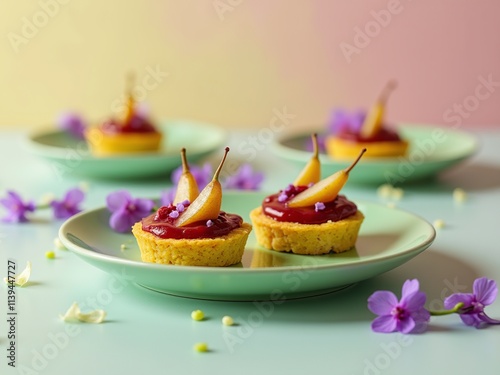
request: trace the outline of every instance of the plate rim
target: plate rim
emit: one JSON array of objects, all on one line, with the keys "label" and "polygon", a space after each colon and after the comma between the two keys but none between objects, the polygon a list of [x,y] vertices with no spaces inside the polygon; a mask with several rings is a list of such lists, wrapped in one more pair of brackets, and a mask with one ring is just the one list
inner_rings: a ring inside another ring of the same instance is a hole
[{"label": "plate rim", "polygon": [[[436,129],[440,129],[449,134],[453,134],[462,136],[466,138],[471,142],[471,148],[459,156],[448,158],[442,158],[434,160],[427,160],[423,163],[429,165],[435,163],[439,163],[453,161],[459,161],[469,157],[478,152],[480,143],[478,137],[471,132],[463,129],[458,130],[439,125],[411,123],[401,123],[397,125],[398,129],[411,129],[425,130],[429,132]],[[307,132],[298,129],[296,132],[286,134],[276,138],[271,145],[272,151],[278,156],[284,159],[307,162],[311,155],[311,153],[305,150],[294,149],[283,145],[282,142],[288,139],[301,136],[305,137],[311,133],[311,131]],[[375,157],[362,160],[362,163],[366,165],[371,164],[397,165],[401,162],[399,158],[387,158]],[[350,161],[338,160],[333,159],[325,153],[320,153],[321,164],[325,163],[329,166],[341,166],[350,164]],[[325,127],[321,128],[313,128],[312,132],[316,131],[320,134],[325,132]]]},{"label": "plate rim", "polygon": [[[66,238],[65,234],[68,233],[65,229],[68,225],[84,216],[107,210],[106,206],[102,206],[89,210],[82,211],[67,220],[59,227],[58,236],[62,243],[72,252],[81,257],[88,257],[105,262],[124,265],[157,270],[162,270],[174,272],[191,272],[196,270],[199,273],[218,273],[223,270],[225,275],[227,273],[245,274],[282,272],[300,269],[314,270],[337,269],[389,261],[393,259],[413,254],[417,255],[431,246],[436,237],[436,230],[429,222],[420,216],[410,211],[399,208],[393,208],[387,207],[382,204],[364,200],[353,200],[356,204],[365,205],[370,205],[389,210],[395,210],[411,216],[427,226],[430,232],[423,241],[418,244],[397,253],[371,259],[360,260],[347,263],[335,264],[313,265],[304,265],[277,267],[247,268],[216,267],[167,265],[161,264],[142,262],[121,258],[106,254],[98,253],[94,251],[86,249],[76,245]],[[252,194],[266,194],[268,193],[255,192]]]},{"label": "plate rim", "polygon": [[[27,134],[25,138],[25,145],[31,153],[45,158],[58,159],[65,159],[67,150],[77,150],[73,147],[68,146],[62,147],[42,144],[36,139],[43,136],[51,136],[64,133],[66,131],[52,127],[41,130],[33,131]],[[132,160],[164,159],[174,157],[178,157],[178,150],[172,150],[172,152],[148,152],[137,154],[130,153],[113,156],[99,157],[94,156],[89,152],[83,155],[79,154],[80,159],[87,162],[102,161],[123,161]],[[229,136],[229,131],[221,126],[211,123],[181,118],[177,119],[163,119],[158,121],[159,127],[167,129],[177,124],[189,125],[196,129],[203,128],[218,135],[217,145],[221,145],[225,143]],[[199,150],[194,150],[190,153],[189,157],[201,155],[212,151],[214,147],[202,146]],[[85,140],[80,141],[85,143]]]}]

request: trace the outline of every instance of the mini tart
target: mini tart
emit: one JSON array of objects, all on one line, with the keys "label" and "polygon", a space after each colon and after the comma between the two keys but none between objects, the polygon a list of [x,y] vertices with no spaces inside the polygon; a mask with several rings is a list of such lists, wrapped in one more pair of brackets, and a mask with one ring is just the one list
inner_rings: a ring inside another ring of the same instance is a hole
[{"label": "mini tart", "polygon": [[265,215],[262,210],[262,206],[251,211],[250,215],[254,228],[257,240],[262,246],[276,251],[285,252],[292,252],[296,254],[313,255],[327,254],[332,251],[338,253],[350,250],[355,245],[360,227],[364,219],[364,215],[359,210],[353,215],[338,221],[319,224],[302,224],[298,223],[277,221]]},{"label": "mini tart", "polygon": [[139,132],[135,133],[131,132],[125,133],[108,133],[104,132],[99,128],[92,128],[85,133],[85,137],[92,153],[97,156],[110,156],[119,154],[136,153],[156,151],[160,148],[160,144],[162,140],[162,134],[158,132]]},{"label": "mini tart", "polygon": [[142,229],[142,222],[136,222],[132,228],[132,232],[136,238],[141,252],[141,257],[144,262],[175,265],[194,266],[223,267],[233,265],[241,262],[246,243],[248,236],[252,229],[251,225],[243,222],[240,227],[234,229],[226,235],[214,238],[186,239],[180,239],[160,238]]},{"label": "mini tart", "polygon": [[359,142],[344,139],[331,135],[326,138],[325,145],[327,153],[334,159],[352,159],[359,155],[360,149],[367,148],[364,157],[370,157],[374,158],[379,157],[390,157],[405,156],[408,148],[408,142],[404,140],[394,141]]}]

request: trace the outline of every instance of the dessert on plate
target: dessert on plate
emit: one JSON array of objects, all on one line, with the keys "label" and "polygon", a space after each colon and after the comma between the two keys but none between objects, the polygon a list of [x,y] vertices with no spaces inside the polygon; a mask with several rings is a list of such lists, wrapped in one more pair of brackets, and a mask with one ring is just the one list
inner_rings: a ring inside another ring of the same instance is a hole
[{"label": "dessert on plate", "polygon": [[111,118],[105,121],[99,126],[88,129],[85,133],[85,137],[92,153],[96,156],[110,156],[124,154],[150,152],[154,152],[159,150],[162,139],[162,133],[158,131],[150,119],[146,116],[138,112],[135,99],[132,93],[133,83],[132,79],[129,79],[129,84],[125,114],[120,118]]},{"label": "dessert on plate", "polygon": [[258,243],[262,246],[272,250],[300,254],[313,255],[326,254],[332,252],[338,253],[346,251],[354,247],[360,227],[364,219],[363,213],[357,209],[357,206],[343,195],[338,194],[348,178],[349,173],[359,160],[366,150],[362,149],[354,162],[347,169],[339,171],[320,181],[320,163],[318,157],[318,149],[316,136],[314,136],[314,155],[295,181],[285,189],[276,194],[271,195],[265,198],[261,206],[251,211],[250,215]]},{"label": "dessert on plate", "polygon": [[246,242],[252,226],[244,221],[240,216],[221,211],[222,193],[222,188],[218,178],[229,149],[226,147],[224,156],[213,177],[212,181],[198,194],[198,187],[195,180],[189,170],[185,155],[185,149],[182,153],[183,173],[179,181],[175,198],[173,204],[161,207],[154,213],[138,222],[131,228],[139,246],[142,260],[146,262],[178,265],[222,267],[240,263],[242,258]]},{"label": "dessert on plate", "polygon": [[384,115],[386,103],[391,92],[396,88],[396,81],[389,81],[384,88],[376,102],[365,117],[359,130],[348,126],[342,127],[334,134],[328,135],[325,140],[325,147],[328,154],[335,159],[350,159],[358,155],[361,149],[367,148],[366,157],[391,157],[404,156],[408,148],[408,142],[400,137],[396,131],[385,126],[384,121]]}]

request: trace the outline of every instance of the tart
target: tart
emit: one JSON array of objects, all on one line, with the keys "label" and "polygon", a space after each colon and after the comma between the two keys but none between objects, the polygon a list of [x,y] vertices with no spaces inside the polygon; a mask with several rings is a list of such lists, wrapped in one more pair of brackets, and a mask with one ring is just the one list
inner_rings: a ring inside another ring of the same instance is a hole
[{"label": "tart", "polygon": [[[369,158],[405,156],[408,149],[409,143],[400,136],[397,131],[388,127],[383,122],[385,107],[389,94],[392,92],[396,85],[394,81],[390,81],[386,86],[375,104],[367,115],[362,117],[362,122],[358,124],[360,118],[359,114],[350,118],[347,116],[334,116],[333,123],[330,127],[334,132],[325,138],[325,147],[326,151],[332,158],[340,160],[345,159],[351,159],[360,153],[360,149],[367,149],[365,157]],[[351,119],[355,123],[349,123]]]},{"label": "tart", "polygon": [[198,186],[189,169],[186,158],[185,149],[181,150],[183,172],[179,180],[173,204],[161,207],[154,213],[134,224],[132,230],[140,249],[142,260],[146,262],[175,265],[221,267],[233,265],[241,262],[248,236],[252,229],[251,225],[244,222],[242,218],[235,214],[230,214],[220,210],[222,199],[222,188],[218,180],[219,175],[228,152],[230,148],[226,148],[224,156],[211,181],[202,191],[198,193]]},{"label": "tart", "polygon": [[[341,194],[332,202],[328,202],[323,210],[316,212],[314,205],[295,209],[287,207],[286,201],[282,202],[277,201],[283,192],[276,194],[266,197],[261,207],[256,208],[250,212],[250,216],[258,243],[265,248],[277,251],[308,255],[326,254],[331,252],[340,253],[352,249],[355,245],[364,216],[362,212],[358,210],[356,205]],[[302,186],[288,187],[291,199],[298,192],[308,187]]]},{"label": "tart", "polygon": [[154,152],[159,150],[163,136],[156,128],[150,119],[143,114],[138,113],[135,100],[132,94],[132,90],[129,90],[126,112],[122,119],[111,118],[105,121],[100,125],[96,127],[88,129],[84,134],[92,154],[96,156],[110,156],[124,154],[132,154],[148,152]]},{"label": "tart", "polygon": [[354,203],[350,201],[343,195],[338,194],[346,182],[350,171],[356,164],[366,150],[362,150],[352,165],[320,181],[320,165],[318,157],[318,144],[316,135],[313,135],[314,149],[314,155],[295,181],[286,188],[275,194],[266,197],[261,206],[251,211],[250,216],[258,243],[267,249],[283,252],[291,252],[296,254],[313,255],[344,252],[354,247],[364,216]]}]

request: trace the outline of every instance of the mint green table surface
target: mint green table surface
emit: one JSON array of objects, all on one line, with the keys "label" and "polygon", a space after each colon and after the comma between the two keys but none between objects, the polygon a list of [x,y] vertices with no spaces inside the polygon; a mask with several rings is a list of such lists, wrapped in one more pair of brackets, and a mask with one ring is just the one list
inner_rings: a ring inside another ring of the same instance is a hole
[{"label": "mint green table surface", "polygon": [[[417,214],[431,223],[437,219],[443,219],[447,227],[437,230],[437,236],[430,248],[398,268],[335,293],[315,297],[273,302],[219,302],[176,297],[147,290],[92,266],[69,251],[55,250],[53,240],[57,235],[61,222],[52,220],[49,212],[37,212],[30,223],[19,225],[0,224],[0,276],[7,275],[7,259],[14,259],[20,269],[29,260],[34,264],[30,286],[16,289],[17,326],[16,369],[7,366],[7,286],[0,286],[0,374],[293,374],[498,374],[500,370],[500,326],[479,330],[463,325],[457,315],[433,318],[427,332],[421,335],[375,334],[369,328],[374,316],[366,308],[367,297],[375,290],[386,289],[399,293],[405,279],[418,278],[428,297],[427,306],[434,309],[442,307],[442,298],[455,291],[469,292],[474,279],[483,275],[500,281],[500,248],[498,235],[500,227],[500,131],[474,131],[479,140],[480,150],[469,159],[439,175],[436,179],[403,187],[405,194],[398,207]],[[16,189],[26,198],[38,198],[48,192],[58,196],[83,181],[75,177],[56,179],[49,165],[21,147],[27,134],[15,131],[1,131],[0,136],[0,190],[2,197],[7,189]],[[263,188],[273,192],[293,179],[300,167],[279,159],[269,151],[269,142],[260,142],[258,154],[248,151],[250,132],[233,132],[228,141],[234,159],[252,162],[257,169],[269,172]],[[163,179],[125,181],[89,179],[85,209],[101,207],[108,193],[121,188],[129,189],[136,196],[157,197],[169,184]],[[73,302],[105,309],[108,315],[105,324],[65,324],[58,318]],[[383,203],[376,193],[376,188],[349,183],[343,191],[355,200]],[[458,186],[468,192],[468,200],[459,206],[453,202],[452,192]],[[208,318],[200,323],[190,319],[190,312],[201,308]],[[500,318],[500,299],[486,309],[490,316]],[[196,342],[207,342],[211,351],[197,354],[192,348]],[[220,321],[223,315],[231,315],[239,325],[224,328]],[[56,251],[56,260],[45,259],[46,250]]]}]

